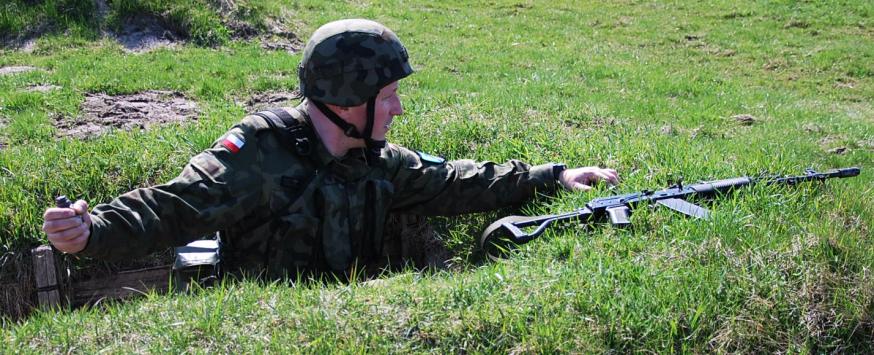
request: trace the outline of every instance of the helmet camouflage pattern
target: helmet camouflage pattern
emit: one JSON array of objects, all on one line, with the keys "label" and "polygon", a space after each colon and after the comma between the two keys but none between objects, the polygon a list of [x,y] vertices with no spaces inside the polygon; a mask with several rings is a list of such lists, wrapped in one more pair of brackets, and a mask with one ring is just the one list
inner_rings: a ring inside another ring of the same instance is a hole
[{"label": "helmet camouflage pattern", "polygon": [[383,25],[373,21],[361,19],[348,19],[328,23],[316,30],[306,45],[299,69],[300,88],[302,96],[324,103],[347,107],[360,105],[376,95],[384,86],[410,75],[413,71],[408,61],[407,51],[394,32]]}]

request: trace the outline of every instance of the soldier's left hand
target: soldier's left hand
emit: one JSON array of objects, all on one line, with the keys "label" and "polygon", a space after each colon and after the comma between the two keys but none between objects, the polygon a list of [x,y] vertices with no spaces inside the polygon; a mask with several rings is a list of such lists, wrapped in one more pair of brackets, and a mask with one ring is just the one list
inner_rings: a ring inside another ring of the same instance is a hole
[{"label": "soldier's left hand", "polygon": [[606,181],[609,185],[615,185],[619,183],[619,176],[616,170],[607,168],[601,168],[594,166],[585,167],[563,170],[559,176],[559,181],[566,189],[584,191],[592,189],[592,186],[602,181]]}]

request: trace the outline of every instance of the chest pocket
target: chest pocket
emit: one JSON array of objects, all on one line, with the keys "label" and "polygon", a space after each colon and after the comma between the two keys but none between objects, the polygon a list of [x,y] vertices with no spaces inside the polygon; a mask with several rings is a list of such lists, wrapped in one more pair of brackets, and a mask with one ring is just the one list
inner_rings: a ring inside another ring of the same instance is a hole
[{"label": "chest pocket", "polygon": [[268,222],[269,226],[263,235],[267,238],[264,248],[264,265],[267,276],[271,278],[277,278],[292,276],[296,273],[314,271],[321,268],[321,241],[319,237],[320,220],[318,211],[314,207],[315,196],[325,177],[323,173],[319,173],[306,183],[304,178],[296,178],[292,176],[285,176],[280,178],[280,185],[275,194],[270,207],[275,217]]},{"label": "chest pocket", "polygon": [[393,185],[386,180],[374,179],[366,179],[350,182],[343,182],[328,178],[319,189],[318,196],[320,204],[322,221],[321,225],[322,245],[324,260],[327,267],[334,271],[345,271],[357,260],[365,263],[380,255],[383,247],[383,228],[394,191]]}]

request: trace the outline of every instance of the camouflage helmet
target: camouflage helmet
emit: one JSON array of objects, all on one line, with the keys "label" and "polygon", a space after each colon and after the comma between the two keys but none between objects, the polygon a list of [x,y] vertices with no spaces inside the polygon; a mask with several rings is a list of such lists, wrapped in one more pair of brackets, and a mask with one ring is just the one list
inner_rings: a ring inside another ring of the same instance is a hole
[{"label": "camouflage helmet", "polygon": [[410,75],[413,71],[409,64],[407,51],[394,32],[383,25],[373,21],[361,19],[348,19],[328,23],[316,30],[306,45],[299,70],[301,96],[324,103],[347,107],[360,105],[375,97],[384,86]]}]

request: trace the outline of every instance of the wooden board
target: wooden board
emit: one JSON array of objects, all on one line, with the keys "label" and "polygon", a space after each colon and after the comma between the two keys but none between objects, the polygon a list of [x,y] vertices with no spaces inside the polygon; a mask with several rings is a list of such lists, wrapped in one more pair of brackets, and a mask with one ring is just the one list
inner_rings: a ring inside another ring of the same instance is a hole
[{"label": "wooden board", "polygon": [[33,249],[32,253],[34,276],[39,306],[44,309],[59,307],[61,303],[60,284],[58,276],[54,253],[53,249],[50,246],[44,245]]},{"label": "wooden board", "polygon": [[[34,307],[44,308],[77,307],[96,303],[102,300],[115,300],[124,299],[152,292],[168,292],[172,275],[172,264],[111,273],[98,271],[85,281],[67,277],[68,272],[63,272],[62,257],[50,246],[44,245],[31,250],[30,261],[32,267],[24,267],[26,280],[21,279],[16,282],[12,279],[0,280],[0,317],[9,317],[13,319],[20,319],[27,316]],[[25,258],[22,262],[27,263],[29,259]]]},{"label": "wooden board", "polygon": [[138,295],[146,294],[152,291],[159,292],[164,292],[168,291],[171,274],[171,265],[126,271],[111,275],[73,283],[70,298],[71,305],[75,307],[87,304],[92,304],[104,299],[122,299]]}]

